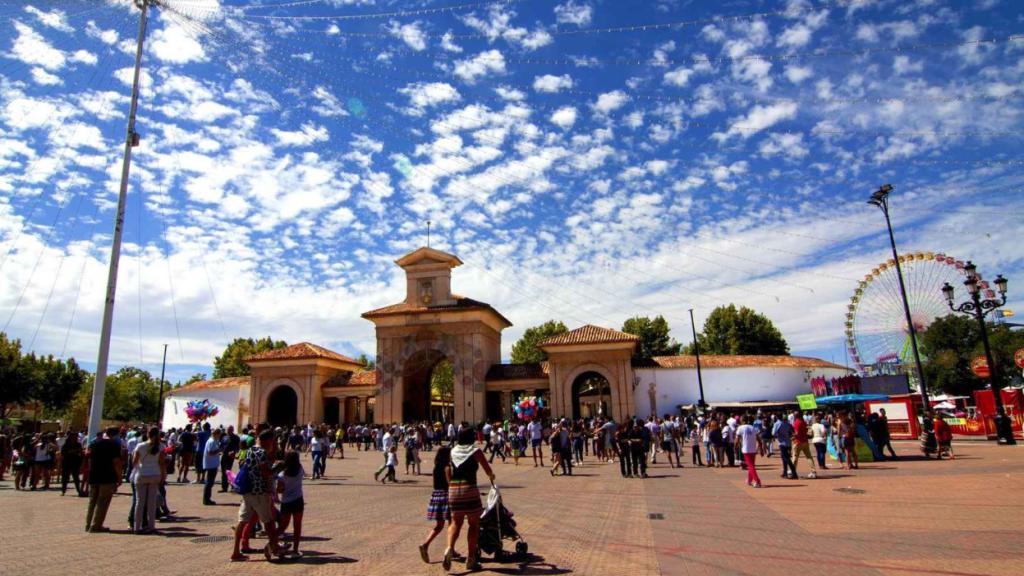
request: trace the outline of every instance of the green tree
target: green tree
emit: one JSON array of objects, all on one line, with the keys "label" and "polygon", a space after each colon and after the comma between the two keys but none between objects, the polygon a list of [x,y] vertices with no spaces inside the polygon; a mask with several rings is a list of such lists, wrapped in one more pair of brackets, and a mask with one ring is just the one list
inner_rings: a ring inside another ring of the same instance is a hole
[{"label": "green tree", "polygon": [[237,338],[227,346],[222,355],[216,357],[214,363],[213,379],[246,376],[250,374],[249,366],[244,361],[249,357],[267,351],[286,347],[287,343],[282,340],[274,341],[270,336],[256,340],[249,338]]},{"label": "green tree", "polygon": [[[454,373],[452,364],[446,359],[439,362],[433,369],[430,376],[431,396],[432,400],[440,401],[449,406],[454,406]],[[445,412],[445,419],[449,420],[452,416],[446,407]]]},{"label": "green tree", "polygon": [[540,362],[547,359],[546,353],[537,346],[540,342],[568,331],[564,323],[560,321],[550,320],[543,324],[527,329],[519,340],[513,345],[511,357],[513,363],[519,364]]},{"label": "green tree", "polygon": [[369,359],[365,353],[361,353],[357,359],[357,361],[365,366],[367,370],[373,370],[376,366],[375,360]]},{"label": "green tree", "polygon": [[[975,390],[984,388],[989,380],[976,377],[970,369],[970,362],[974,357],[985,354],[977,321],[972,317],[951,314],[937,319],[920,335],[921,350],[925,357],[924,371],[929,390],[957,395],[970,395]],[[1001,385],[1006,386],[1019,381],[1019,371],[1014,364],[1013,355],[1016,350],[1024,347],[1024,333],[1011,331],[1007,326],[1000,324],[988,324],[990,345],[1002,380]]]},{"label": "green tree", "polygon": [[184,385],[186,386],[193,383],[207,380],[207,374],[203,373],[195,373],[187,379],[184,383],[180,383],[175,387]]},{"label": "green tree", "polygon": [[[159,399],[159,378],[152,376],[149,372],[133,367],[123,367],[115,373],[108,376],[105,383],[103,413],[105,419],[128,422],[152,422],[159,417],[157,410]],[[73,398],[65,414],[67,419],[75,425],[80,425],[87,421],[91,405],[93,382],[91,373],[87,380]]]},{"label": "green tree", "polygon": [[33,393],[37,388],[39,375],[34,356],[22,354],[20,339],[9,340],[5,333],[0,332],[0,418],[5,418],[11,409],[30,400]]},{"label": "green tree", "polygon": [[680,354],[681,345],[669,336],[670,328],[663,316],[659,315],[653,319],[641,316],[636,316],[625,321],[621,331],[641,337],[635,356],[642,359],[649,359],[655,356],[667,356]]},{"label": "green tree", "polygon": [[[737,309],[734,304],[716,307],[708,317],[698,338],[701,353],[729,355],[789,355],[788,344],[781,333],[767,317],[747,307]],[[686,353],[693,354],[692,344],[686,347]]]},{"label": "green tree", "polygon": [[63,361],[49,356],[44,358],[40,357],[35,360],[37,376],[31,398],[41,404],[51,413],[59,414],[66,410],[77,393],[90,379],[89,373],[80,367],[73,358]]}]

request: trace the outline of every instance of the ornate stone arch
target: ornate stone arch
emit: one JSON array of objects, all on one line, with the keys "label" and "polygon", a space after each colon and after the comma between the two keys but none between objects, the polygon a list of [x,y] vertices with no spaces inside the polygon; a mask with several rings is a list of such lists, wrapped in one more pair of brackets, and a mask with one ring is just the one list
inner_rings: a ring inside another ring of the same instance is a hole
[{"label": "ornate stone arch", "polygon": [[573,385],[576,379],[581,375],[587,372],[595,372],[607,380],[610,390],[610,406],[616,406],[620,403],[619,393],[620,387],[619,378],[616,377],[614,368],[595,362],[581,362],[568,371],[565,377],[560,379],[559,388],[556,393],[560,395],[560,404],[563,413],[555,416],[571,416],[572,408]]},{"label": "ornate stone arch", "polygon": [[261,414],[264,420],[265,420],[269,411],[269,400],[272,394],[281,386],[285,386],[291,388],[296,395],[297,401],[297,407],[296,422],[301,423],[307,415],[309,409],[308,404],[309,400],[308,396],[298,382],[291,378],[285,377],[279,377],[272,380],[267,384],[262,387],[262,391],[260,396],[261,410]]}]

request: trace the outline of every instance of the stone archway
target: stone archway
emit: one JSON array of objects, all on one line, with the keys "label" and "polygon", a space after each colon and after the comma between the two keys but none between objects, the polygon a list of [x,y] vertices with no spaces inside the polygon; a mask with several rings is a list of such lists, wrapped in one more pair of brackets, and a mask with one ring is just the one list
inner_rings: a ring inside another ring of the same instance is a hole
[{"label": "stone archway", "polygon": [[431,378],[436,366],[448,358],[443,353],[434,349],[425,349],[415,353],[404,361],[402,375],[402,421],[407,422],[417,422],[430,419],[431,413]]},{"label": "stone archway", "polygon": [[266,421],[272,426],[290,427],[298,424],[299,397],[293,387],[286,384],[281,384],[270,390],[266,402]]},{"label": "stone archway", "polygon": [[578,394],[583,383],[588,377],[595,377],[601,379],[607,384],[607,388],[602,388],[608,392],[603,399],[606,409],[605,416],[614,415],[617,419],[621,418],[615,409],[620,401],[620,387],[618,379],[614,377],[614,372],[604,365],[595,363],[583,363],[575,366],[562,377],[555,392],[559,400],[559,415],[571,415],[576,418],[580,408]]},{"label": "stone archway", "polygon": [[579,374],[572,382],[571,392],[572,398],[572,419],[587,418],[594,418],[598,416],[608,416],[611,403],[612,386],[605,376],[598,372],[590,370]]}]

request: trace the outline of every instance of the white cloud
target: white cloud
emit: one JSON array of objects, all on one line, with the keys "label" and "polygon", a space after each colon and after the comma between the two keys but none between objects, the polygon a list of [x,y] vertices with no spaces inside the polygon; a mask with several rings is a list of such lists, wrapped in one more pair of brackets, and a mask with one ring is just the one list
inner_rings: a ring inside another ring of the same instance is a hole
[{"label": "white cloud", "polygon": [[573,126],[577,118],[577,108],[570,106],[564,106],[555,111],[550,118],[551,122],[564,130]]},{"label": "white cloud", "polygon": [[755,105],[746,116],[734,121],[726,133],[715,133],[712,137],[721,142],[726,140],[733,136],[737,135],[745,139],[782,121],[795,117],[799,106],[794,102],[781,102],[769,105]]},{"label": "white cloud", "polygon": [[91,20],[87,22],[86,30],[86,34],[90,37],[98,39],[108,45],[115,45],[119,40],[119,36],[116,30],[112,29],[106,30],[99,28],[95,22]]},{"label": "white cloud", "polygon": [[523,91],[505,86],[500,86],[494,89],[495,91],[502,99],[510,101],[521,101],[525,99],[526,95]]},{"label": "white cloud", "polygon": [[620,90],[616,90],[599,95],[597,101],[591,104],[591,108],[597,113],[601,115],[606,115],[622,107],[629,99],[628,95],[624,92]]},{"label": "white cloud", "polygon": [[502,6],[496,4],[491,6],[489,13],[486,17],[482,18],[473,13],[462,18],[463,23],[486,37],[490,43],[501,38],[512,44],[527,50],[534,50],[551,43],[553,39],[547,31],[541,28],[530,31],[525,28],[511,25],[511,20],[517,14],[511,10],[504,10]]},{"label": "white cloud", "polygon": [[315,126],[312,124],[304,124],[299,131],[285,131],[277,129],[271,129],[271,133],[276,137],[279,146],[289,146],[304,147],[319,142],[325,142],[329,140],[329,133],[326,127],[322,126]]},{"label": "white cloud", "polygon": [[799,159],[807,156],[809,152],[804,143],[802,134],[797,134],[785,133],[783,134],[772,134],[760,144],[759,148],[760,154],[766,158],[781,156],[791,159]]},{"label": "white cloud", "polygon": [[663,75],[663,83],[679,87],[686,86],[694,71],[683,66],[671,71],[667,72]]},{"label": "white cloud", "polygon": [[79,49],[70,56],[69,60],[73,62],[82,63],[88,65],[94,65],[99,61],[96,55],[84,49]]},{"label": "white cloud", "polygon": [[74,33],[74,28],[68,24],[66,14],[57,8],[50,12],[45,12],[30,5],[25,7],[25,12],[32,14],[43,24],[48,27],[67,33]]},{"label": "white cloud", "polygon": [[580,27],[589,25],[592,19],[592,7],[588,4],[583,3],[577,4],[574,0],[570,0],[564,4],[558,5],[554,9],[557,24],[571,24]]},{"label": "white cloud", "polygon": [[896,75],[903,75],[914,72],[914,73],[923,71],[923,64],[921,61],[915,62],[911,61],[909,57],[904,55],[899,55],[893,58],[893,70]]},{"label": "white cloud", "polygon": [[409,112],[415,115],[422,115],[424,108],[460,101],[461,97],[457,89],[448,83],[442,82],[433,82],[431,83],[418,83],[409,85],[399,90],[399,92],[408,96],[412,107]]},{"label": "white cloud", "polygon": [[203,46],[188,32],[182,27],[176,24],[170,24],[155,31],[149,43],[149,48],[152,54],[158,59],[165,62],[175,64],[204,61],[206,56]]},{"label": "white cloud", "polygon": [[19,35],[14,41],[11,51],[11,55],[27,64],[40,66],[48,70],[58,70],[65,65],[66,59],[65,54],[51,45],[46,39],[30,27],[14,19],[13,24]]},{"label": "white cloud", "polygon": [[472,58],[456,61],[453,72],[457,76],[466,82],[470,84],[474,83],[477,79],[493,73],[497,75],[504,74],[506,69],[504,57],[501,52],[495,49],[492,49],[478,54]]},{"label": "white cloud", "polygon": [[794,84],[799,84],[813,75],[813,70],[808,66],[789,65],[785,69],[785,74],[788,80]]},{"label": "white cloud", "polygon": [[62,83],[62,80],[57,76],[48,72],[44,69],[39,67],[33,67],[31,71],[32,78],[35,83],[42,85],[57,85]]},{"label": "white cloud", "polygon": [[463,48],[454,43],[454,37],[453,33],[449,30],[442,36],[441,43],[441,48],[449,52],[458,53],[463,52]]},{"label": "white cloud", "polygon": [[324,117],[343,117],[349,114],[344,107],[339,99],[324,86],[317,86],[313,91],[312,96],[318,102],[312,108],[313,111]]},{"label": "white cloud", "polygon": [[418,21],[406,24],[402,24],[396,21],[392,20],[389,24],[388,30],[391,35],[402,40],[408,46],[416,51],[423,51],[426,47],[426,35],[420,27],[420,22]]},{"label": "white cloud", "polygon": [[559,76],[547,74],[535,77],[533,84],[533,89],[538,92],[554,93],[566,89],[572,88],[574,83],[571,77],[567,74]]}]

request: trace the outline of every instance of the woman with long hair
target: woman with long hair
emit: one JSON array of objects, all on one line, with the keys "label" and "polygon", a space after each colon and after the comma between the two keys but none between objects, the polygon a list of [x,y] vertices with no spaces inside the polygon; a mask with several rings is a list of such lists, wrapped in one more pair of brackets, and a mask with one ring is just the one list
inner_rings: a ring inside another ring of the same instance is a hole
[{"label": "woman with long hair", "polygon": [[61,454],[61,496],[65,495],[67,490],[69,480],[73,480],[73,482],[77,495],[81,497],[87,495],[82,490],[80,475],[83,451],[76,432],[69,430],[66,434],[64,443],[60,450]]},{"label": "woman with long hair", "polygon": [[290,522],[294,521],[294,526],[292,542],[292,555],[298,555],[302,532],[302,523],[304,512],[304,496],[302,482],[305,472],[301,465],[299,453],[295,451],[289,451],[285,456],[283,463],[283,469],[278,475],[278,489],[280,493],[280,524],[279,533],[283,534],[288,527]]},{"label": "woman with long hair", "polygon": [[[155,532],[156,512],[160,485],[166,480],[166,465],[159,438],[160,434],[159,428],[152,427],[148,430],[147,441],[138,444],[134,451],[132,462],[132,480],[135,486],[136,497],[133,524],[133,533],[138,534]],[[147,527],[143,532],[144,520]]]},{"label": "woman with long hair", "polygon": [[452,523],[449,527],[447,546],[442,564],[445,570],[450,570],[454,548],[464,522],[468,522],[468,548],[466,566],[468,570],[479,570],[478,551],[479,524],[482,508],[479,490],[477,486],[477,472],[481,467],[493,485],[495,476],[485,456],[475,445],[475,431],[466,425],[459,434],[457,444],[452,450],[451,462],[447,469],[446,476],[449,484],[448,501],[452,516]]},{"label": "woman with long hair", "polygon": [[445,523],[451,521],[451,513],[448,503],[448,492],[449,488],[448,475],[448,468],[451,462],[451,449],[443,445],[438,448],[435,458],[433,470],[433,489],[427,511],[427,520],[434,521],[435,525],[428,534],[426,539],[419,547],[421,557],[425,563],[429,563],[429,545],[445,529]]}]

